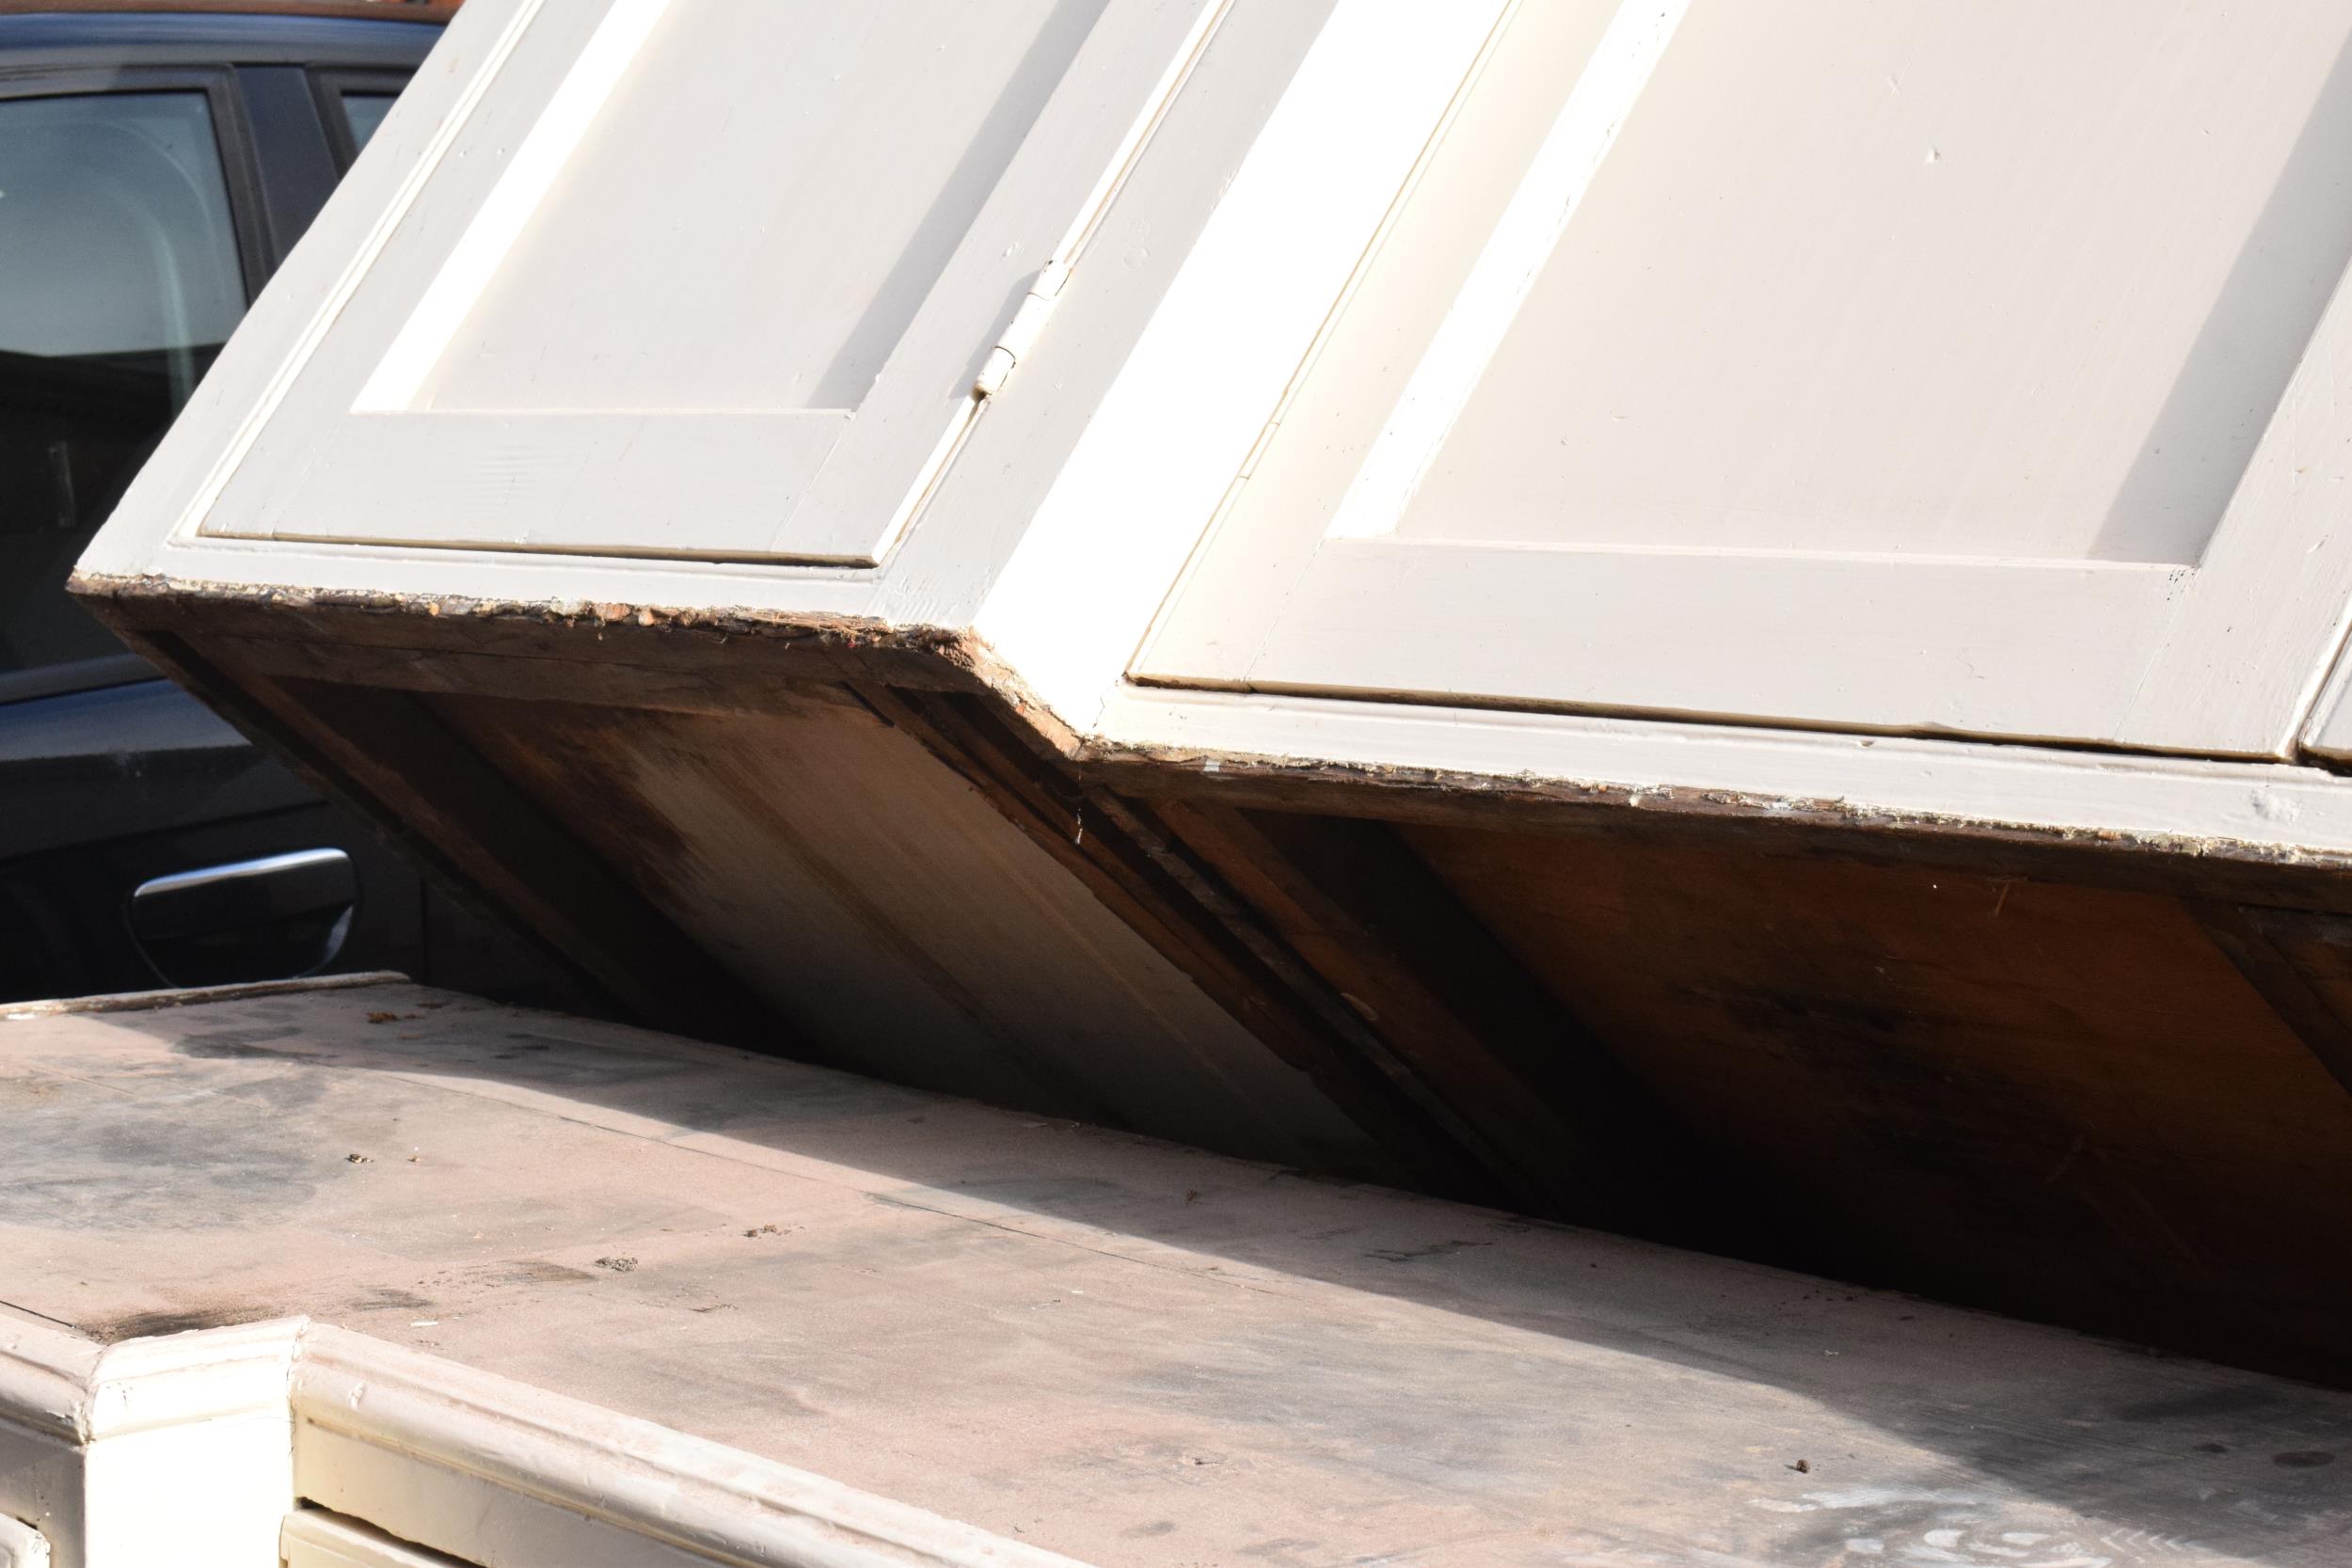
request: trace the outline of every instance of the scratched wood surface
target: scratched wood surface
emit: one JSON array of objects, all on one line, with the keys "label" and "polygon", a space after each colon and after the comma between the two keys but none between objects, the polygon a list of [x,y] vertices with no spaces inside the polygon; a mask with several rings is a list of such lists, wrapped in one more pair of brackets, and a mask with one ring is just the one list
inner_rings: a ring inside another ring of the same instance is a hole
[{"label": "scratched wood surface", "polygon": [[0,1302],[109,1339],[298,1311],[755,1451],[1089,1560],[1171,1568],[1207,1563],[1660,1564],[2335,1565],[2352,1521],[2352,1397],[1785,1274],[1260,1165],[644,1033],[388,984],[0,1022]]}]

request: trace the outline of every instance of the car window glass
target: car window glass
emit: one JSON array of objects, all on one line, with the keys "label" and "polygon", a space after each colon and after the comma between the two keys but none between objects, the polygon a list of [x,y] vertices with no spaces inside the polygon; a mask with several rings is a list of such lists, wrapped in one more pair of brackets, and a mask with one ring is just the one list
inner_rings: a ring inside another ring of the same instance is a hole
[{"label": "car window glass", "polygon": [[89,534],[110,511],[243,312],[246,303],[227,191],[208,103],[202,92],[171,91],[0,99],[0,673],[118,653],[114,639],[64,596],[63,582]]},{"label": "car window glass", "polygon": [[348,91],[341,94],[341,102],[350,133],[354,151],[363,149],[377,129],[397,95],[393,93]]}]

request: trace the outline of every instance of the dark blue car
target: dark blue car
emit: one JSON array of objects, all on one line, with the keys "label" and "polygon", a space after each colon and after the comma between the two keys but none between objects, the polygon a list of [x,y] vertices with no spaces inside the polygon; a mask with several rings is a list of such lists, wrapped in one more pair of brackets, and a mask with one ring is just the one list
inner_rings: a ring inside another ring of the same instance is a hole
[{"label": "dark blue car", "polygon": [[389,968],[497,995],[580,1003],[535,958],[446,901],[354,817],[325,800],[115,641],[62,592],[70,569],[262,284],[297,240],[437,38],[451,8],[377,0],[0,3],[0,1000],[278,978],[333,970]]}]

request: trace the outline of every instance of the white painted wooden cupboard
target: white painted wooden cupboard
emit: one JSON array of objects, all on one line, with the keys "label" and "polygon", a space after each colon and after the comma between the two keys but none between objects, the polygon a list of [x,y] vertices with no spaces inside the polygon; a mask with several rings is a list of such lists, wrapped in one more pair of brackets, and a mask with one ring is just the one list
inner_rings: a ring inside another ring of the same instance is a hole
[{"label": "white painted wooden cupboard", "polygon": [[[83,561],[79,591],[140,646],[646,1016],[713,1037],[789,1022],[808,1052],[878,1072],[1226,1148],[1781,1258],[1769,1235],[1845,1248],[1850,1270],[2008,1307],[2317,1367],[2352,1290],[2340,1156],[2352,1118],[2352,726],[2339,658],[2352,605],[2352,12],[2333,0],[910,0],[883,7],[718,0],[472,0]],[[1933,1256],[1916,1242],[1921,1206],[1959,1214],[1983,1249]],[[2310,1203],[2327,1243],[2236,1222]],[[2032,1231],[2046,1268],[1994,1246]]]},{"label": "white painted wooden cupboard", "polygon": [[[2334,4],[1981,6],[1468,0],[1459,6],[1168,0],[906,4],[870,13],[691,0],[478,4],[85,571],[389,594],[818,614],[977,636],[1057,722],[1087,736],[1369,762],[1449,755],[1467,772],[1576,768],[1645,785],[1740,780],[1792,795],[1756,726],[2280,760],[2331,748],[2327,681],[2352,604],[2336,293],[2352,251],[2346,16]],[[2009,821],[2109,815],[2117,827],[2231,828],[2226,803],[2153,811],[2112,783],[2070,815],[1977,750],[1950,748],[1931,796],[1826,742],[1798,740],[1824,792]],[[1599,714],[1679,721],[1683,768],[1645,768]],[[1524,716],[1503,747],[1444,739],[1445,705]],[[2035,769],[2062,796],[2062,749]]]}]

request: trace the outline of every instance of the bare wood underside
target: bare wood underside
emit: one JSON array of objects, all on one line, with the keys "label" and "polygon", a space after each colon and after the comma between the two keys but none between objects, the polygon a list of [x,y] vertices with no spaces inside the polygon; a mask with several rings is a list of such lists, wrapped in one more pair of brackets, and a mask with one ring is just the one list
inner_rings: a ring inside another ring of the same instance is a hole
[{"label": "bare wood underside", "polygon": [[561,612],[129,595],[99,608],[219,703],[656,1021],[742,1037],[741,1019],[787,1019],[807,1054],[919,1084],[2059,1321],[2339,1382],[2352,1379],[2340,1328],[2352,1288],[2352,884],[2342,869],[2076,838],[1746,817],[1702,800],[1629,802],[1531,789],[1090,754],[1053,733],[968,646],[849,626],[784,628],[586,606]]}]

